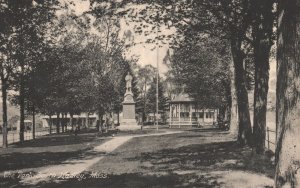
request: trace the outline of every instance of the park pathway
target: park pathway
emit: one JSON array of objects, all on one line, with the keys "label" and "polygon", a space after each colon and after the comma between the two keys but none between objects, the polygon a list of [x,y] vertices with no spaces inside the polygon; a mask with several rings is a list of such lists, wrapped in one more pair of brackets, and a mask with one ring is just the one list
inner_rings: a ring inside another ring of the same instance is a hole
[{"label": "park pathway", "polygon": [[35,185],[41,182],[45,182],[53,180],[75,177],[80,178],[82,172],[91,167],[120,146],[127,142],[133,138],[138,137],[155,136],[173,134],[181,133],[183,131],[168,131],[161,133],[157,133],[138,135],[120,136],[114,137],[110,140],[98,146],[94,147],[93,151],[89,151],[86,156],[83,156],[82,159],[73,159],[63,162],[63,164],[44,167],[38,170],[34,176],[30,176],[23,179],[20,183],[27,185]]}]

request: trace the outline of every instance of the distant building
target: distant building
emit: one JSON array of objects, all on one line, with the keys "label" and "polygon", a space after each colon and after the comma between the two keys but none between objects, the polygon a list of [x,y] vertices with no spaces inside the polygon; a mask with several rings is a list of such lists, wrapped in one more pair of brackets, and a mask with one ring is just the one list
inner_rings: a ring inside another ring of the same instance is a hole
[{"label": "distant building", "polygon": [[[98,117],[95,113],[91,114],[90,113],[88,117],[87,114],[88,113],[81,113],[78,115],[73,115],[73,120],[72,118],[73,124],[74,126],[79,125],[79,126],[96,127],[96,122],[97,124]],[[47,115],[46,115],[42,117],[42,127],[46,128],[50,127],[50,124],[52,124],[52,126],[55,126],[57,121],[57,116],[55,115],[51,116],[51,120],[50,117]],[[64,116],[63,120],[69,127],[71,124],[71,119],[70,114],[66,114],[68,115]],[[62,117],[60,114],[60,119],[62,119]],[[88,123],[87,120],[87,116],[88,118]]]},{"label": "distant building", "polygon": [[[31,120],[24,120],[24,131],[31,131],[32,130],[32,126],[33,124]],[[18,120],[16,125],[13,126],[13,130],[21,131],[20,130],[20,120]]]},{"label": "distant building", "polygon": [[150,122],[154,123],[156,122],[156,118],[159,123],[164,123],[163,116],[164,112],[163,111],[159,111],[159,112],[158,114],[154,113],[148,113],[146,116],[146,122]]},{"label": "distant building", "polygon": [[[72,123],[71,122],[71,118],[70,114],[67,114],[62,118],[61,114],[59,118],[60,118],[60,125],[62,124],[68,128],[66,129],[71,129],[72,124],[73,124],[74,127],[78,126],[84,128],[96,128],[98,122],[100,126],[100,119],[96,113],[90,113],[89,116],[86,112],[82,112],[82,113],[75,115],[73,115],[72,119]],[[104,114],[102,117],[102,122],[105,123],[110,126],[118,126],[118,122],[119,122],[123,119],[119,117],[122,115],[122,113],[118,117],[118,113],[113,113],[111,114]],[[42,127],[47,128],[49,128],[51,124],[53,128],[55,128],[57,123],[57,115],[52,115],[51,118],[47,115],[42,116]]]},{"label": "distant building", "polygon": [[189,96],[188,94],[182,93],[176,96],[170,101],[169,102],[169,116],[168,120],[170,129],[171,128],[183,128],[192,127],[211,126],[217,121],[218,111],[218,109],[205,109],[198,105],[196,101]]}]

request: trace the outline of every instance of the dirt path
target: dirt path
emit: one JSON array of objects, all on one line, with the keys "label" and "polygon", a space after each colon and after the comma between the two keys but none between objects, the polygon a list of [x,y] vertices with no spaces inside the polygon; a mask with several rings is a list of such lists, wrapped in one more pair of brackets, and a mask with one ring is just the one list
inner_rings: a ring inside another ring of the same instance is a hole
[{"label": "dirt path", "polygon": [[47,182],[54,179],[54,180],[63,177],[78,177],[78,175],[98,162],[110,153],[112,152],[120,146],[132,139],[132,138],[141,137],[155,136],[172,134],[181,133],[181,131],[169,131],[162,133],[157,133],[142,135],[136,135],[124,136],[114,137],[110,140],[98,146],[94,147],[93,150],[86,153],[79,159],[74,159],[68,160],[59,165],[48,166],[37,170],[36,174],[23,179],[20,183],[27,185],[35,185],[41,182]]}]

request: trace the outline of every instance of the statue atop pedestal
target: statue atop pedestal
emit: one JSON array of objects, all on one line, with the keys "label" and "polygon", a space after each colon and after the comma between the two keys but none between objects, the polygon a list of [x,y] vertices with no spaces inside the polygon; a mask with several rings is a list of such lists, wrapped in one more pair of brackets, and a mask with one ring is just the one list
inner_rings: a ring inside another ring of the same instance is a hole
[{"label": "statue atop pedestal", "polygon": [[126,91],[124,95],[124,99],[123,103],[135,103],[133,98],[132,87],[132,81],[133,77],[131,76],[129,72],[128,73],[125,78],[126,84]]},{"label": "statue atop pedestal", "polygon": [[123,108],[123,119],[120,125],[119,129],[122,130],[132,130],[139,129],[139,127],[137,124],[135,117],[135,102],[133,97],[132,88],[132,82],[133,78],[130,74],[129,71],[125,78],[126,84],[126,91],[124,95]]},{"label": "statue atop pedestal", "polygon": [[133,79],[129,72],[128,73],[125,78],[126,84],[126,92],[131,92],[132,84],[132,79]]}]

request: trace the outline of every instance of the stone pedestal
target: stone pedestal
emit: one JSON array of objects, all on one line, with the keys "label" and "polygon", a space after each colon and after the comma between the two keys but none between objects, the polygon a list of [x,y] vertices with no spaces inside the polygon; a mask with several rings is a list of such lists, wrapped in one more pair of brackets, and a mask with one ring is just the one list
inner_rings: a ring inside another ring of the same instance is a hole
[{"label": "stone pedestal", "polygon": [[138,125],[135,118],[135,103],[133,97],[133,95],[131,91],[127,91],[124,96],[123,107],[123,118],[119,127],[120,130],[135,130],[140,129],[140,125],[139,127]]}]

